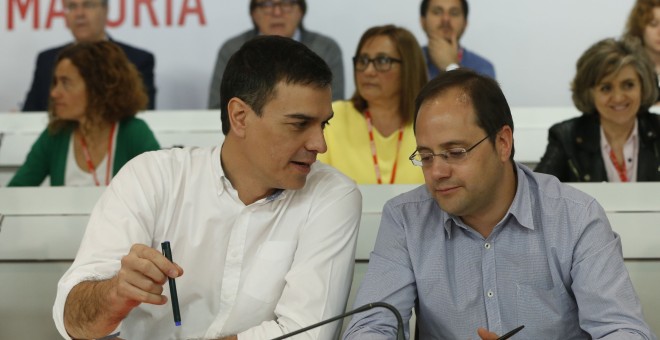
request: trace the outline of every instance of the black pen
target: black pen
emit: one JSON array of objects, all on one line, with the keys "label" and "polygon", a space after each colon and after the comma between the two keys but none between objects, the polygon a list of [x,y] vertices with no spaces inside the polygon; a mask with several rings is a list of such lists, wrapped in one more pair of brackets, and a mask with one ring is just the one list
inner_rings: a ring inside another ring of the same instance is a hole
[{"label": "black pen", "polygon": [[[175,325],[180,327],[181,323],[181,319],[178,301],[178,297],[176,287],[175,278],[168,277],[169,288],[170,290],[171,300],[174,318]],[[163,255],[171,262],[173,262],[171,250],[169,241],[161,242],[162,251]]]},{"label": "black pen", "polygon": [[522,325],[518,327],[503,335],[496,340],[503,340],[511,338],[511,337],[524,328],[524,325]]}]

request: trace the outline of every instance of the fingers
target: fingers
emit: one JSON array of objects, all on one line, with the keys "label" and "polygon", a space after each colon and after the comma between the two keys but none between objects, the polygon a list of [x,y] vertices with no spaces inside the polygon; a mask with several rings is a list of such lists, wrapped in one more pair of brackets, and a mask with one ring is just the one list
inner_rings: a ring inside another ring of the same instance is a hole
[{"label": "fingers", "polygon": [[135,284],[134,286],[135,280],[118,275],[117,286],[117,293],[118,297],[135,306],[144,303],[159,305],[165,304],[167,302],[167,298],[161,294],[162,292],[162,286],[154,285],[161,288],[160,291],[154,288],[148,289],[142,288]]},{"label": "fingers", "polygon": [[479,336],[482,340],[496,340],[498,339],[498,335],[496,333],[488,331],[487,329],[481,327],[479,328],[478,328],[477,332]]},{"label": "fingers", "polygon": [[184,270],[179,266],[171,262],[157,250],[141,244],[132,245],[130,252],[121,259],[121,267],[116,277],[117,295],[131,304],[147,303],[160,305],[167,302],[167,298],[162,295],[164,282],[167,282],[168,276],[174,278],[181,276]]},{"label": "fingers", "polygon": [[451,37],[449,42],[453,48],[457,50],[458,48],[458,38],[457,33],[452,33]]}]

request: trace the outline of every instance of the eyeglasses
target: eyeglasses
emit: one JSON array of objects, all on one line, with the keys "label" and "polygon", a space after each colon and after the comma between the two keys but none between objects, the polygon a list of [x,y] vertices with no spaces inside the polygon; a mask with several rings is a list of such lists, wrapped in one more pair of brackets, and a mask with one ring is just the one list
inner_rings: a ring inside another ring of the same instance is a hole
[{"label": "eyeglasses", "polygon": [[264,13],[269,15],[273,13],[275,7],[279,6],[282,12],[289,13],[293,10],[294,6],[299,5],[299,0],[282,0],[277,2],[268,0],[269,1],[258,2],[254,5],[258,8]]},{"label": "eyeglasses", "polygon": [[432,165],[435,157],[440,156],[442,160],[449,164],[455,164],[460,162],[466,158],[467,154],[484,141],[489,137],[488,135],[472,146],[466,149],[464,148],[452,148],[441,152],[437,154],[431,152],[425,151],[421,151],[416,150],[409,158],[413,165],[417,166],[426,167]]},{"label": "eyeglasses", "polygon": [[402,63],[402,60],[394,58],[387,56],[378,56],[372,59],[366,56],[357,56],[353,58],[354,67],[356,71],[364,71],[368,68],[369,64],[373,62],[374,67],[377,71],[381,72],[385,72],[390,70],[392,66],[392,63]]},{"label": "eyeglasses", "polygon": [[73,12],[77,10],[78,8],[82,8],[84,10],[89,10],[94,9],[100,6],[101,6],[101,2],[97,1],[84,1],[80,3],[72,2],[70,2],[65,5],[64,10],[66,12]]}]

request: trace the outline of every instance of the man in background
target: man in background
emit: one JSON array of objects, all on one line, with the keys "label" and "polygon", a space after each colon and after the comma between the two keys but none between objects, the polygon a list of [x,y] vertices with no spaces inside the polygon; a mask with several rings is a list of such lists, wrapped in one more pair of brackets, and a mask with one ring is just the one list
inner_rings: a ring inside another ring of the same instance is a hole
[{"label": "man in background", "polygon": [[469,9],[467,0],[422,0],[420,8],[420,19],[421,25],[429,40],[427,46],[423,47],[430,79],[432,79],[442,72],[461,67],[469,68],[481,74],[495,79],[495,71],[491,62],[484,58],[460,45],[460,40],[467,26],[467,20]]},{"label": "man in background", "polygon": [[230,57],[247,41],[259,35],[277,35],[293,39],[302,43],[321,57],[329,66],[333,74],[332,91],[333,100],[344,99],[344,72],[341,49],[333,39],[315,32],[308,31],[303,26],[302,22],[307,8],[305,0],[250,0],[249,9],[254,28],[244,32],[226,41],[219,50],[212,77],[208,105],[209,109],[220,109],[220,85],[224,70]]},{"label": "man in background", "polygon": [[[91,42],[103,40],[109,40],[121,47],[128,58],[135,66],[141,75],[149,99],[147,109],[155,109],[154,71],[155,59],[151,53],[122,43],[111,39],[105,31],[108,13],[108,0],[63,0],[66,25],[74,37],[74,42]],[[68,43],[39,53],[31,87],[23,104],[22,111],[47,111],[53,74],[57,55]]]}]

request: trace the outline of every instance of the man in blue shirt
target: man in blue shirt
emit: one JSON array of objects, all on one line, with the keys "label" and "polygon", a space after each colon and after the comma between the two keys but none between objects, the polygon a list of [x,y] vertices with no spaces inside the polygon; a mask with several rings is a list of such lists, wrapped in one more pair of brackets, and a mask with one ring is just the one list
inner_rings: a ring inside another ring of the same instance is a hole
[{"label": "man in blue shirt", "polygon": [[[643,319],[641,307],[623,261],[620,238],[612,230],[602,207],[591,197],[547,175],[536,173],[514,161],[513,123],[509,106],[500,88],[493,79],[465,69],[447,72],[428,83],[421,91],[416,101],[415,129],[417,149],[409,159],[423,169],[426,185],[394,198],[385,205],[375,247],[370,257],[369,267],[356,298],[355,307],[378,301],[390,303],[400,311],[406,325],[414,307],[417,318],[417,334],[420,339],[493,339],[521,325],[526,327],[516,335],[521,339],[656,339]],[[353,317],[344,339],[395,339],[397,322],[390,311],[373,309]]]},{"label": "man in blue shirt", "polygon": [[71,32],[75,41],[40,52],[38,56],[31,86],[23,104],[22,111],[28,112],[33,111],[44,111],[48,110],[52,80],[55,67],[55,62],[60,51],[70,44],[77,42],[90,42],[108,40],[116,44],[123,50],[127,57],[135,66],[142,78],[149,100],[146,108],[152,111],[155,107],[155,96],[156,92],[154,80],[155,57],[152,53],[123,43],[112,39],[106,32],[107,19],[109,10],[108,5],[108,0],[63,0],[64,16],[67,27]]},{"label": "man in blue shirt", "polygon": [[495,71],[491,62],[475,53],[468,50],[459,43],[467,25],[467,20],[469,9],[467,0],[423,0],[420,6],[420,22],[429,40],[428,45],[423,47],[430,80],[442,72],[461,67],[469,68],[481,74],[495,79]]}]

